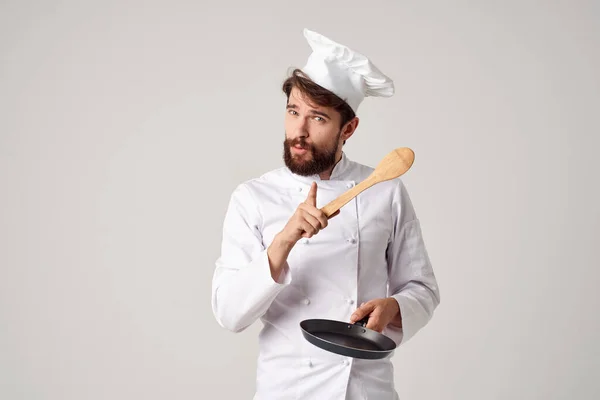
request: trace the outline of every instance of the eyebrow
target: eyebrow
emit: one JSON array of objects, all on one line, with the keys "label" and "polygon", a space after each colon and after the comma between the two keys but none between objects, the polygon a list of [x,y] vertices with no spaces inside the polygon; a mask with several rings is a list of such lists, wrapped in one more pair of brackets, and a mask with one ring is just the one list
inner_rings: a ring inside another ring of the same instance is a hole
[{"label": "eyebrow", "polygon": [[[331,117],[327,114],[323,112],[314,109],[310,109],[310,114],[315,115],[321,116],[327,118],[327,119],[331,119]],[[298,108],[295,104],[291,103],[288,103],[286,107],[286,109],[296,109]]]}]

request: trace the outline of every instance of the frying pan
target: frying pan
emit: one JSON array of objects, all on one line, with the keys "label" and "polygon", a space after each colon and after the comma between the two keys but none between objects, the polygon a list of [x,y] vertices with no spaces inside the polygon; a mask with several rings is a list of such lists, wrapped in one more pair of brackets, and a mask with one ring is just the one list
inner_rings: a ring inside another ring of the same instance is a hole
[{"label": "frying pan", "polygon": [[324,350],[334,353],[354,358],[369,359],[380,359],[389,355],[396,347],[395,342],[390,338],[376,331],[366,328],[368,316],[353,324],[339,321],[324,319],[308,319],[300,322],[300,328],[305,339],[312,344]]}]

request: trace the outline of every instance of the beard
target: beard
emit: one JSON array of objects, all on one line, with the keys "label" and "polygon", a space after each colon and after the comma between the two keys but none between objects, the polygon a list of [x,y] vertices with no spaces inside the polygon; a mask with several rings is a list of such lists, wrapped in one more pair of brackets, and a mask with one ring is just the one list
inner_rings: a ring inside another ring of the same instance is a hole
[{"label": "beard", "polygon": [[[340,130],[335,141],[332,142],[331,145],[323,148],[318,148],[311,144],[307,143],[303,137],[298,138],[291,140],[287,138],[283,142],[284,147],[283,156],[285,164],[292,172],[298,175],[307,176],[318,174],[334,166],[336,159],[337,146],[341,132]],[[308,151],[302,155],[293,155],[290,148],[297,145]],[[304,157],[311,155],[311,157],[305,160]]]}]

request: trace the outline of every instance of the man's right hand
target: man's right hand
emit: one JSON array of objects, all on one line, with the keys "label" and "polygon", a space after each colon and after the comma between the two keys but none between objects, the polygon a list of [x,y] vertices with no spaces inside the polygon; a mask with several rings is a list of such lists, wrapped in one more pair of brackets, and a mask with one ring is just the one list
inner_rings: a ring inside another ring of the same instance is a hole
[{"label": "man's right hand", "polygon": [[316,207],[317,184],[313,181],[306,200],[302,203],[300,203],[296,210],[284,228],[280,233],[280,239],[294,245],[301,237],[310,238],[328,225],[328,220],[324,212]]},{"label": "man's right hand", "polygon": [[[277,281],[278,278],[290,252],[298,240],[303,237],[309,238],[315,235],[328,225],[328,219],[324,212],[316,207],[317,184],[313,182],[305,201],[299,205],[281,232],[277,234],[267,251],[273,279]],[[331,219],[339,213],[339,210],[330,216]]]}]

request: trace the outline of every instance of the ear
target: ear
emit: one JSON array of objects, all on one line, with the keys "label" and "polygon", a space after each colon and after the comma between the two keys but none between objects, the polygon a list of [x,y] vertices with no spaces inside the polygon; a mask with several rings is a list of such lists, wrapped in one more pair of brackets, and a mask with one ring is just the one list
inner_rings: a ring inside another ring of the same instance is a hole
[{"label": "ear", "polygon": [[359,119],[358,117],[354,117],[353,119],[346,123],[347,124],[343,127],[341,135],[341,139],[344,141],[351,137],[357,128],[359,123]]}]

